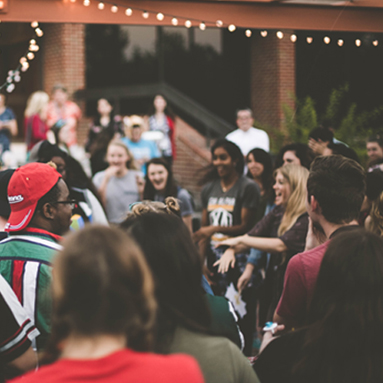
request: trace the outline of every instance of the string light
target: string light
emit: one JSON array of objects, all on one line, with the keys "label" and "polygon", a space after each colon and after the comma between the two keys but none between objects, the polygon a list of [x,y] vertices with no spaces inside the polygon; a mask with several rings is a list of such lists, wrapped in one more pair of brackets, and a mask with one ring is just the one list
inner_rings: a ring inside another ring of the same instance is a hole
[{"label": "string light", "polygon": [[217,20],[216,22],[216,26],[220,28],[221,27],[223,26],[223,22],[221,20]]},{"label": "string light", "polygon": [[90,0],[84,0],[83,3],[84,6],[89,6],[90,4]]},{"label": "string light", "polygon": [[372,43],[375,47],[378,46],[378,40],[374,40]]},{"label": "string light", "polygon": [[283,39],[284,35],[282,31],[278,31],[276,34],[277,38],[279,39]]},{"label": "string light", "polygon": [[142,14],[142,16],[144,19],[148,19],[149,17],[149,13],[146,11],[145,10]]},{"label": "string light", "polygon": [[260,34],[262,37],[266,37],[268,34],[269,33],[265,30],[261,31],[260,30]]},{"label": "string light", "polygon": [[339,39],[337,43],[338,45],[338,46],[342,47],[344,45],[344,41],[341,39]]},{"label": "string light", "polygon": [[362,46],[361,45],[361,40],[360,39],[356,39],[355,41],[355,45],[358,47]]},{"label": "string light", "polygon": [[[20,72],[26,72],[30,65],[28,60],[32,60],[35,58],[35,54],[32,52],[36,52],[40,49],[36,42],[36,38],[32,38],[29,42],[28,50],[25,53],[19,60],[19,66],[14,70],[9,70],[8,75],[5,82],[0,86],[0,90],[5,89],[10,94],[15,88],[15,84],[21,81]],[[43,31],[39,28],[39,24],[36,20],[31,23],[31,27],[34,28],[35,34],[38,38],[39,37],[43,36]]]},{"label": "string light", "polygon": [[199,25],[200,30],[204,31],[206,28],[206,24],[203,22],[202,21]]},{"label": "string light", "polygon": [[98,5],[98,9],[101,10],[103,10],[105,7],[104,3],[100,2]]},{"label": "string light", "polygon": [[171,22],[173,26],[177,26],[178,24],[178,19],[174,17],[175,18],[172,18]]},{"label": "string light", "polygon": [[186,20],[185,23],[185,27],[187,28],[191,28],[192,24],[193,23],[189,20]]},{"label": "string light", "polygon": [[236,26],[234,24],[230,24],[228,27],[228,29],[230,32],[234,32],[236,30]]},{"label": "string light", "polygon": [[311,37],[307,37],[306,40],[308,44],[311,44],[313,42],[313,38]]},{"label": "string light", "polygon": [[127,8],[125,11],[126,16],[131,16],[133,12],[131,8]]},{"label": "string light", "polygon": [[252,35],[252,31],[249,29],[248,28],[245,32],[245,34],[249,39]]},{"label": "string light", "polygon": [[162,21],[164,20],[164,14],[162,13],[158,13],[156,16],[157,20]]},{"label": "string light", "polygon": [[295,43],[297,40],[297,36],[294,34],[293,33],[290,37],[291,42]]},{"label": "string light", "polygon": [[75,0],[70,0],[71,3],[75,3],[77,1]]},{"label": "string light", "polygon": [[117,13],[118,11],[118,7],[115,5],[114,4],[111,8],[111,12],[113,13]]}]

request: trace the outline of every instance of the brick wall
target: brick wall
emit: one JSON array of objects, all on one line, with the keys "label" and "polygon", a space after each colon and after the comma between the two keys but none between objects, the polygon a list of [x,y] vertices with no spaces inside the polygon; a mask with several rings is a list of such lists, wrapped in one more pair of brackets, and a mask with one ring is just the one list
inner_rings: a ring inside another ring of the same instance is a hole
[{"label": "brick wall", "polygon": [[284,36],[281,40],[276,37],[275,31],[269,31],[268,37],[263,37],[256,33],[252,39],[251,54],[251,106],[256,120],[263,124],[279,128],[283,128],[283,113],[282,106],[286,104],[294,107],[295,87],[295,44],[290,41],[291,31],[283,31]]},{"label": "brick wall", "polygon": [[[49,94],[51,94],[52,87],[57,83],[63,84],[68,90],[70,98],[74,92],[85,87],[85,24],[46,24],[44,27],[44,42],[42,60],[43,82],[43,89]],[[78,135],[79,143],[83,143],[86,137],[89,124],[89,120],[84,118],[79,122],[78,129]],[[84,113],[84,103],[78,103]]]},{"label": "brick wall", "polygon": [[201,204],[200,199],[200,194],[201,188],[198,184],[202,174],[202,169],[208,165],[211,161],[210,150],[207,144],[206,138],[200,134],[194,129],[178,117],[175,122],[176,130],[176,144],[177,156],[173,167],[174,171],[174,175],[179,185],[185,188],[193,194],[197,209],[200,209]]}]

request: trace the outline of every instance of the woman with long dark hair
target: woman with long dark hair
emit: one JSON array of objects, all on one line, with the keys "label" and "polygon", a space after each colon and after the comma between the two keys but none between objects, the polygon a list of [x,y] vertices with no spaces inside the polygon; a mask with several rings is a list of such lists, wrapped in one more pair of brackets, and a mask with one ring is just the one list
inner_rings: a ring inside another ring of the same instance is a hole
[{"label": "woman with long dark hair", "polygon": [[279,152],[275,164],[275,169],[288,164],[293,164],[302,166],[310,170],[311,163],[315,157],[315,155],[308,145],[301,143],[293,143],[284,146]]},{"label": "woman with long dark hair", "polygon": [[223,383],[231,383],[258,382],[257,376],[252,373],[247,360],[241,353],[238,347],[226,338],[210,335],[211,318],[206,297],[201,286],[202,270],[202,260],[187,228],[180,222],[180,218],[173,214],[174,208],[169,209],[166,205],[163,213],[144,212],[145,208],[141,203],[132,207],[133,213],[120,226],[126,230],[141,247],[154,277],[155,283],[155,294],[158,304],[158,312],[156,330],[154,341],[154,351],[162,353],[186,353],[196,358],[204,375],[206,383],[218,382]]},{"label": "woman with long dark hair", "polygon": [[105,98],[100,98],[97,103],[97,110],[98,114],[89,130],[88,139],[85,147],[86,151],[90,153],[90,159],[92,171],[92,175],[94,175],[98,172],[104,170],[109,166],[105,159],[107,148],[111,140],[120,138],[125,134],[123,134],[121,117],[114,114],[112,104]]},{"label": "woman with long dark hair", "polygon": [[162,158],[154,158],[147,163],[146,167],[145,188],[144,186],[143,199],[146,200],[159,201],[164,202],[167,197],[171,196],[176,198],[179,200],[182,219],[192,233],[192,227],[193,205],[192,199],[188,191],[178,186],[174,179],[172,169],[168,161]]},{"label": "woman with long dark hair", "polygon": [[172,113],[169,109],[167,102],[163,95],[157,94],[153,100],[153,105],[150,112],[150,116],[148,122],[150,131],[156,131],[162,133],[162,137],[157,140],[157,146],[160,151],[162,156],[171,164],[175,157],[176,152],[175,141],[175,130],[174,117]]},{"label": "woman with long dark hair", "polygon": [[374,383],[383,381],[383,332],[382,328],[383,318],[383,240],[373,233],[356,228],[337,236],[332,239],[322,261],[312,300],[310,304],[307,319],[307,326],[297,331],[289,333],[271,341],[260,355],[254,367],[263,382],[311,383]]},{"label": "woman with long dark hair", "polygon": [[[203,209],[202,213],[201,228],[194,235],[194,240],[199,242],[202,253],[206,257],[213,276],[213,289],[215,294],[225,296],[232,283],[236,285],[239,277],[245,268],[248,256],[248,250],[239,254],[237,268],[226,275],[219,274],[216,269],[212,266],[214,262],[218,261],[224,252],[222,248],[216,248],[216,245],[231,237],[245,234],[254,225],[260,197],[259,188],[255,182],[243,175],[244,159],[242,152],[237,145],[224,139],[220,139],[211,147],[212,163],[203,180],[205,184],[201,193]],[[245,354],[251,355],[253,331],[255,324],[255,308],[254,291],[250,287],[244,291],[243,299],[247,304],[247,312],[239,322],[241,329],[245,336]]]},{"label": "woman with long dark hair", "polygon": [[43,360],[45,364],[51,364],[22,378],[19,382],[30,383],[47,381],[56,383],[71,382],[154,382],[179,382],[202,383],[203,379],[196,362],[187,356],[161,356],[150,353],[156,306],[153,282],[150,272],[141,251],[135,243],[122,232],[116,229],[98,226],[92,226],[69,236],[64,243],[64,248],[58,255],[54,263],[53,293],[54,299],[52,323],[52,334]]}]

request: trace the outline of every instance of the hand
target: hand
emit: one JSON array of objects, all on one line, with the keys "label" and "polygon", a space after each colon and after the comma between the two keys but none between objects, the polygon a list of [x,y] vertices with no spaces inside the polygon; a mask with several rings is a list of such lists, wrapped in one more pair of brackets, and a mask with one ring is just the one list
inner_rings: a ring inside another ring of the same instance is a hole
[{"label": "hand", "polygon": [[202,240],[205,240],[211,237],[215,231],[215,227],[213,226],[203,226],[197,231],[193,233],[193,240],[194,242],[198,242]]},{"label": "hand", "polygon": [[233,237],[235,238],[230,238],[225,240],[218,243],[215,247],[226,246],[234,247],[240,244],[241,238],[242,237]]},{"label": "hand", "polygon": [[310,137],[308,145],[316,155],[323,155],[325,148],[326,150],[327,144],[327,143],[319,139],[318,141]]},{"label": "hand", "polygon": [[110,165],[105,171],[105,179],[109,179],[108,180],[113,176],[116,176],[119,170],[120,169],[116,166]]},{"label": "hand", "polygon": [[227,249],[219,260],[214,263],[213,266],[218,266],[218,272],[223,274],[227,272],[228,271],[230,267],[234,268],[236,260],[234,250],[230,249]]},{"label": "hand", "polygon": [[261,345],[259,352],[262,352],[267,345],[277,336],[279,336],[276,334],[282,333],[285,328],[286,327],[282,324],[277,326],[277,327],[272,334],[271,330],[264,333]]},{"label": "hand", "polygon": [[249,264],[247,264],[245,270],[242,274],[238,280],[237,285],[237,289],[239,293],[241,293],[243,289],[247,286],[252,276],[254,268],[253,265]]}]

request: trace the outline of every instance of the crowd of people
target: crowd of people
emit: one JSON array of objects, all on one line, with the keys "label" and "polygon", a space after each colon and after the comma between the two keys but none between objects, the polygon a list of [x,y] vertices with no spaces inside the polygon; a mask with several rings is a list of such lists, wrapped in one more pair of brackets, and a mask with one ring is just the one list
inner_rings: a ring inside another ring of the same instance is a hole
[{"label": "crowd of people", "polygon": [[[65,87],[56,86],[51,101],[45,92],[36,92],[30,97],[25,114],[25,135],[28,148],[28,163],[17,168],[0,171],[0,369],[0,382],[15,378],[14,382],[110,382],[114,381],[207,383],[302,382],[383,382],[382,361],[383,247],[383,140],[378,136],[369,138],[366,145],[370,161],[364,169],[354,149],[335,139],[331,129],[322,126],[313,130],[307,143],[289,143],[276,155],[271,154],[268,133],[255,127],[251,110],[247,108],[237,110],[237,129],[225,137],[215,140],[211,147],[211,164],[200,172],[202,210],[200,222],[196,222],[193,197],[176,179],[172,169],[176,151],[174,120],[163,95],[156,95],[148,118],[134,116],[124,119],[114,113],[112,103],[102,98],[97,103],[98,115],[91,126],[85,148],[90,165],[87,169],[80,157],[75,127],[81,114],[77,105],[70,101]],[[14,115],[0,96],[0,141],[5,150],[11,135],[18,133]]]}]

